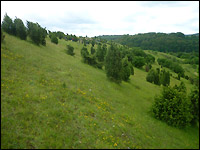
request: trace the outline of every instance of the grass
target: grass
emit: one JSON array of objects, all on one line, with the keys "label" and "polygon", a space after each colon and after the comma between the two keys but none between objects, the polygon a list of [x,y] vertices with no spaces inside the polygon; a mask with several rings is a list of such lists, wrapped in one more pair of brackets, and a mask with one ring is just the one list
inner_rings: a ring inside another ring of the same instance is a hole
[{"label": "grass", "polygon": [[[184,129],[180,129],[169,126],[165,123],[155,119],[151,115],[149,111],[153,102],[155,95],[160,93],[162,87],[146,82],[146,72],[140,69],[134,68],[135,75],[131,77],[130,82],[123,82],[119,85],[109,81],[106,76],[104,70],[100,70],[81,62],[80,50],[83,46],[83,44],[68,41],[60,40],[58,45],[51,43],[48,37],[46,46],[36,46],[29,41],[23,41],[17,38],[4,33],[6,35],[5,40],[2,44],[1,49],[1,144],[1,149],[22,148],[32,149],[43,148],[70,148],[82,148],[86,149],[95,148],[132,148],[150,148],[154,149],[161,148],[168,148],[199,149],[199,127],[195,126],[188,127]],[[65,50],[67,44],[71,44],[75,49],[75,56],[66,55]],[[175,79],[171,79],[171,84],[180,82]],[[187,88],[193,87],[188,81]]]}]

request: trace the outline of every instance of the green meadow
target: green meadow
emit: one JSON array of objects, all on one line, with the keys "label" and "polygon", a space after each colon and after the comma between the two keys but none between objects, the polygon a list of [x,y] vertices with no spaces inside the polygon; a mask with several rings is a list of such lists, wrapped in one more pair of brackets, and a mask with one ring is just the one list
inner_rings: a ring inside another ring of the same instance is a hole
[{"label": "green meadow", "polygon": [[[83,63],[80,53],[83,44],[76,42],[61,40],[59,39],[58,45],[51,43],[50,39],[46,37],[46,46],[37,46],[30,41],[32,40],[23,41],[16,37],[4,33],[5,37],[4,41],[1,45],[1,149],[37,149],[41,148],[56,149],[84,149],[89,149],[93,148],[98,149],[116,149],[120,148],[127,149],[199,149],[199,125],[186,127],[181,129],[170,126],[165,123],[154,118],[150,112],[151,107],[154,101],[155,95],[160,94],[162,87],[150,83],[146,81],[147,72],[142,69],[134,68],[134,75],[130,77],[130,81],[117,84],[108,80],[105,71],[93,67]],[[68,43],[74,47],[75,55],[71,56],[66,54],[66,46]],[[188,94],[193,86],[187,79],[180,78],[186,85]],[[194,69],[189,65],[184,65],[187,70],[186,74],[196,73]],[[144,51],[153,55],[158,58],[168,54],[158,52],[156,55],[150,51]],[[180,81],[171,76],[170,85],[180,84]],[[160,67],[156,62],[152,67]],[[175,73],[171,72],[174,76],[178,76]],[[87,45],[90,51],[91,45]]]}]

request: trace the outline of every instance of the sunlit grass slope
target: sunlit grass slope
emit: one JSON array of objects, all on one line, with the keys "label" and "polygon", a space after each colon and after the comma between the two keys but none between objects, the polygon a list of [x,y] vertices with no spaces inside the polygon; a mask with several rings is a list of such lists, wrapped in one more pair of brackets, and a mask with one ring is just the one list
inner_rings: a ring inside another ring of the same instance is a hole
[{"label": "sunlit grass slope", "polygon": [[[5,40],[1,47],[1,148],[26,148],[30,149],[43,148],[123,148],[189,148],[199,148],[199,131],[198,127],[188,127],[185,129],[179,129],[169,126],[165,123],[157,120],[152,117],[149,111],[155,95],[160,93],[162,87],[146,82],[146,77],[147,73],[134,67],[135,75],[131,77],[130,82],[123,82],[119,85],[109,81],[106,76],[104,70],[100,70],[86,64],[81,61],[80,50],[84,45],[75,42],[60,40],[58,45],[51,43],[48,37],[46,46],[37,46],[28,41],[23,41],[17,38],[4,33],[6,35]],[[75,49],[75,56],[66,55],[65,50],[67,44],[71,44]]]}]

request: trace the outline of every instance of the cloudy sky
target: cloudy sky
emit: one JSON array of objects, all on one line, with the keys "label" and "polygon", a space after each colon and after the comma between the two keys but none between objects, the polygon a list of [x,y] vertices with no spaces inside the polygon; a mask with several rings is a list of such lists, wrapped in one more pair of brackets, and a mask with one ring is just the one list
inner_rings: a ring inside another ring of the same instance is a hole
[{"label": "cloudy sky", "polygon": [[155,32],[171,33],[172,32],[180,32],[187,34],[199,33],[199,1],[1,1],[1,23],[3,19],[6,12],[14,21],[15,16],[23,20],[26,25],[26,20],[34,22],[38,22],[41,26],[46,28],[51,31],[61,31],[65,33],[72,34],[79,36],[89,36],[89,37],[101,35],[119,35],[128,34],[132,35],[140,33]]}]

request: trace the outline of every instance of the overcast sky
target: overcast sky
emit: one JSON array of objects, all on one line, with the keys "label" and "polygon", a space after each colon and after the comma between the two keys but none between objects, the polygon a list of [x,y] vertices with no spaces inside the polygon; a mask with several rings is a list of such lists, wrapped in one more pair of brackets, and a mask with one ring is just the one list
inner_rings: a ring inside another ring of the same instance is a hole
[{"label": "overcast sky", "polygon": [[26,26],[26,20],[33,22],[38,22],[41,26],[46,28],[51,31],[61,31],[65,33],[72,34],[79,36],[89,36],[89,37],[101,35],[119,35],[128,34],[132,35],[140,33],[155,32],[171,33],[172,32],[180,32],[187,34],[199,33],[199,1],[1,1],[1,23],[3,19],[6,12],[14,21],[15,16],[23,20]]}]

